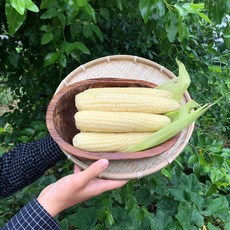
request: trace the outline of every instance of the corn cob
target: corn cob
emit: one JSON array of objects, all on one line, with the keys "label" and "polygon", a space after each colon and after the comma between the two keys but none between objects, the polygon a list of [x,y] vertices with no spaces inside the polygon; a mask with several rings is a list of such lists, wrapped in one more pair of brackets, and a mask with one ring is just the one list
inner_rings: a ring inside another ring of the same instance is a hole
[{"label": "corn cob", "polygon": [[73,141],[73,146],[74,146],[85,151],[100,152],[113,152],[120,151],[127,148],[131,145],[137,144],[138,143],[148,137],[153,133],[121,133],[117,134],[111,133],[99,133],[81,132],[74,136]]},{"label": "corn cob", "polygon": [[138,112],[149,113],[162,114],[167,112],[174,111],[180,108],[180,104],[176,100],[168,98],[160,97],[152,95],[129,94],[125,93],[114,93],[111,89],[111,93],[96,93],[98,94],[90,93],[85,93],[83,92],[76,95],[75,100],[75,104],[78,110],[78,111],[85,110],[97,110],[101,111],[122,112]]},{"label": "corn cob", "polygon": [[156,131],[164,127],[170,123],[170,119],[166,116],[162,115],[150,114],[146,113],[124,112],[116,112],[94,111],[90,111],[84,110],[86,111],[80,111],[75,114],[75,120],[76,126],[79,130],[87,132],[108,132],[112,133],[127,132],[149,132]]},{"label": "corn cob", "polygon": [[84,93],[95,94],[110,93],[112,92],[118,94],[131,94],[148,95],[152,95],[161,97],[172,98],[173,94],[171,92],[164,90],[156,89],[152,88],[140,87],[105,87],[103,88],[91,88],[84,91]]}]

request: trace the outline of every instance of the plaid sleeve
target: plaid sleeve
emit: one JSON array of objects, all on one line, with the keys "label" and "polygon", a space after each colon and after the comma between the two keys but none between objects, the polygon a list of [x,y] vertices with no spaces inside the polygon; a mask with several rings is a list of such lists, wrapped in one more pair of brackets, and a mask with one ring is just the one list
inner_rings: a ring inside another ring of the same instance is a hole
[{"label": "plaid sleeve", "polygon": [[34,199],[21,209],[4,227],[0,228],[2,230],[59,230],[59,226],[56,221],[52,218],[40,204],[37,200],[38,199]]},{"label": "plaid sleeve", "polygon": [[51,136],[47,135],[46,137],[38,141],[28,143],[24,143],[17,146],[9,152],[4,154],[0,159],[0,197],[5,197],[10,195],[20,189],[30,184],[42,176],[47,169],[55,165],[59,161],[66,158],[61,150]]}]

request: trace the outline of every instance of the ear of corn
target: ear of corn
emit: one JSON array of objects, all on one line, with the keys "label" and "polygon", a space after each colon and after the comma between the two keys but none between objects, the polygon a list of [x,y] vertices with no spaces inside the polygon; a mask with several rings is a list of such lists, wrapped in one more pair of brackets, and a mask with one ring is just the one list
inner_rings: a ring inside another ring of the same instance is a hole
[{"label": "ear of corn", "polygon": [[95,94],[85,93],[83,92],[76,95],[75,99],[75,103],[78,111],[85,110],[97,110],[101,111],[122,112],[137,112],[150,113],[161,114],[179,109],[181,105],[177,101],[169,98],[165,98],[151,95],[139,95],[122,93],[120,94],[114,93],[111,89],[110,93]]},{"label": "ear of corn", "polygon": [[90,111],[84,110],[86,111],[80,111],[75,114],[75,120],[76,126],[79,130],[83,131],[94,132],[111,132],[115,133],[124,132],[149,132],[158,130],[162,128],[170,123],[170,119],[166,116],[162,115],[150,114],[143,113],[125,112],[116,112],[94,111]]},{"label": "ear of corn", "polygon": [[125,94],[144,95],[151,95],[161,97],[170,98],[174,95],[171,92],[154,88],[138,87],[105,87],[101,88],[91,88],[84,91],[84,93],[95,94],[100,94],[107,93],[105,94],[111,93],[111,91],[115,94]]},{"label": "ear of corn", "polygon": [[74,136],[73,141],[73,146],[74,146],[85,151],[98,152],[112,152],[121,151],[121,150],[126,148],[131,145],[137,144],[139,141],[144,139],[152,135],[152,131],[151,133],[115,133],[117,134],[111,133],[99,133],[81,132]]}]

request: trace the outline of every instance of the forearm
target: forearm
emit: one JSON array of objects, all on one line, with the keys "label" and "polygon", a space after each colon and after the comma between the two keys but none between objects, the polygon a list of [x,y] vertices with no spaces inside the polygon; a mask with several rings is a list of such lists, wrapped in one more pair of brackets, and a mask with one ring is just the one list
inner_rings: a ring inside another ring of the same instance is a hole
[{"label": "forearm", "polygon": [[29,230],[33,229],[40,230],[59,230],[59,227],[57,223],[47,212],[39,203],[36,199],[34,199],[20,210],[4,227],[0,228],[2,230]]},{"label": "forearm", "polygon": [[10,195],[20,189],[33,182],[43,175],[46,170],[56,164],[60,160],[66,157],[51,137],[49,135],[44,138],[38,141],[29,143],[21,144],[16,147],[9,152],[4,154],[0,160],[0,196],[3,197]]}]

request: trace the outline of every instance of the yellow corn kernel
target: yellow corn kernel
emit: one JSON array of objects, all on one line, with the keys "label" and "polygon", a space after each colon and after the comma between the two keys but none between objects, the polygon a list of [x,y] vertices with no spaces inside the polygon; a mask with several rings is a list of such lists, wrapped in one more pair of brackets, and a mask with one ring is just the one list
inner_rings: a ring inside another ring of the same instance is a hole
[{"label": "yellow corn kernel", "polygon": [[108,132],[112,133],[127,132],[151,132],[156,131],[168,125],[172,121],[167,116],[161,115],[144,113],[126,112],[116,112],[94,111],[87,110],[83,111],[80,111],[76,113],[74,117],[76,126],[79,130],[87,132]]},{"label": "yellow corn kernel", "polygon": [[130,94],[149,95],[153,95],[161,97],[171,98],[174,95],[170,92],[165,90],[155,89],[155,88],[137,87],[104,87],[102,88],[91,88],[84,91],[86,93],[92,93],[97,94],[106,93],[110,93],[112,92],[118,94]]},{"label": "yellow corn kernel", "polygon": [[84,110],[112,111],[117,112],[137,112],[150,113],[161,114],[169,112],[174,111],[180,108],[180,104],[176,100],[168,98],[161,97],[153,95],[132,94],[120,93],[113,93],[111,89],[111,93],[96,93],[98,94],[90,93],[85,93],[83,92],[76,95],[75,100],[75,105],[79,111]]},{"label": "yellow corn kernel", "polygon": [[138,143],[151,135],[153,133],[121,133],[117,134],[111,133],[99,133],[81,132],[74,136],[73,141],[73,146],[80,149],[85,151],[98,152],[117,152],[122,150],[125,149],[131,145],[137,144]]}]

